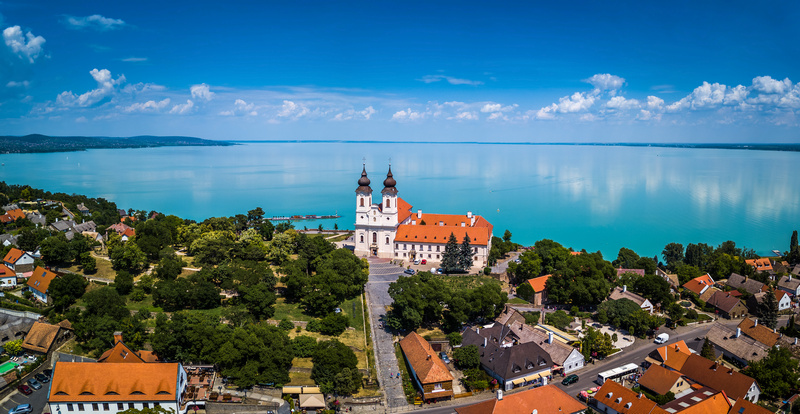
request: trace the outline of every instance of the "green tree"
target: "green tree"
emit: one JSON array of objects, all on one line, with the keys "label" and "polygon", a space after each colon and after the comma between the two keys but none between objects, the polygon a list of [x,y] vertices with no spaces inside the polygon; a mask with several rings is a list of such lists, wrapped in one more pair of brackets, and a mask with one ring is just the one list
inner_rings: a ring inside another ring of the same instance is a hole
[{"label": "green tree", "polygon": [[275,287],[263,282],[252,286],[239,285],[237,289],[240,294],[239,298],[241,302],[252,315],[258,320],[266,320],[273,316],[275,311],[274,306],[277,299],[273,289]]},{"label": "green tree", "polygon": [[535,311],[533,312],[525,312],[523,315],[525,319],[525,323],[533,326],[537,325],[539,321],[541,316],[541,312],[539,311]]},{"label": "green tree", "polygon": [[772,329],[776,328],[778,320],[778,303],[773,292],[769,291],[764,296],[763,300],[758,305],[758,310],[760,321],[766,326]]},{"label": "green tree", "polygon": [[116,291],[121,295],[126,295],[130,293],[133,289],[134,285],[134,279],[132,275],[128,272],[124,270],[119,270],[116,275],[114,283]]},{"label": "green tree", "polygon": [[[535,297],[535,292],[532,286],[525,279],[516,289],[516,296],[525,300],[529,302],[533,302]],[[511,267],[510,265],[508,271],[510,276],[511,271]]]},{"label": "green tree", "polygon": [[664,279],[655,275],[646,275],[636,279],[632,287],[635,292],[650,300],[654,304],[664,304],[672,302],[673,298],[670,292],[671,288],[670,284]]},{"label": "green tree", "polygon": [[84,301],[86,305],[86,313],[90,315],[103,317],[106,316],[119,320],[130,316],[130,312],[125,306],[125,302],[114,288],[106,286],[89,292],[84,295]]},{"label": "green tree", "polygon": [[346,330],[349,325],[349,318],[345,315],[341,313],[331,313],[320,320],[320,334],[331,336],[339,336]]},{"label": "green tree", "polygon": [[72,273],[68,273],[60,277],[54,279],[50,284],[48,290],[53,300],[53,304],[56,311],[62,313],[84,295],[88,283],[85,278],[78,274]]},{"label": "green tree", "polygon": [[714,347],[711,343],[707,337],[706,337],[703,344],[700,355],[705,358],[712,360],[716,360],[716,353]]},{"label": "green tree", "polygon": [[478,368],[480,365],[480,353],[477,345],[470,345],[452,349],[454,361],[458,368],[463,370],[473,368]]},{"label": "green tree", "polygon": [[704,243],[694,244],[689,243],[686,248],[685,259],[685,263],[700,269],[707,269],[709,264],[710,258],[714,250],[712,246]]},{"label": "green tree", "polygon": [[236,235],[230,230],[215,230],[203,234],[193,241],[189,249],[189,253],[194,256],[197,263],[203,264],[216,265],[229,258],[232,249],[236,240]]},{"label": "green tree", "polygon": [[14,340],[5,343],[3,346],[6,353],[11,356],[15,356],[19,354],[22,350],[22,346],[23,340],[22,338]]},{"label": "green tree", "polygon": [[679,263],[683,262],[684,258],[684,248],[682,244],[678,243],[670,243],[665,246],[662,252],[662,256],[669,270],[674,271]]},{"label": "green tree", "polygon": [[771,347],[766,357],[759,361],[753,361],[745,368],[740,372],[755,379],[760,387],[763,394],[770,399],[779,399],[789,397],[792,390],[796,390],[800,384],[798,381],[799,376],[798,371],[798,360],[793,358],[791,350],[787,347]]},{"label": "green tree", "polygon": [[161,258],[154,270],[156,277],[162,280],[172,280],[176,279],[187,265],[187,263],[173,252]]},{"label": "green tree", "polygon": [[116,270],[126,270],[133,273],[139,273],[149,264],[146,256],[135,243],[124,243],[109,248],[109,256],[112,263],[112,267]]},{"label": "green tree", "polygon": [[96,260],[89,252],[81,253],[80,260],[80,264],[84,273],[92,274],[92,273],[96,272],[97,268],[97,264]]},{"label": "green tree", "polygon": [[559,267],[547,281],[546,288],[549,298],[557,303],[561,303],[580,306],[599,304],[608,297],[611,285],[610,280],[616,280],[616,271],[610,263],[604,260],[600,252],[594,253],[584,253],[579,255],[569,256],[562,262],[558,259]]},{"label": "green tree", "polygon": [[521,286],[518,289],[518,294],[520,289],[528,279],[535,278],[541,274],[542,266],[542,260],[534,250],[529,250],[522,253],[519,258],[520,263],[513,262],[509,263],[508,271],[507,272],[510,278],[510,282]]},{"label": "green tree", "polygon": [[676,275],[678,276],[679,282],[682,285],[686,283],[690,280],[703,275],[703,272],[699,268],[694,265],[686,264],[679,264],[676,270]]},{"label": "green tree", "polygon": [[54,236],[48,237],[41,242],[41,253],[45,262],[50,265],[56,264],[66,264],[72,262],[74,258],[74,254],[64,233],[59,232]]},{"label": "green tree", "polygon": [[292,340],[292,344],[294,351],[295,357],[303,358],[312,357],[317,346],[317,340],[313,337],[308,336],[304,335],[299,335]]},{"label": "green tree", "polygon": [[442,260],[441,265],[444,272],[448,274],[457,272],[460,270],[459,265],[459,261],[460,251],[457,240],[453,232],[451,233],[442,256]]},{"label": "green tree", "polygon": [[790,242],[789,253],[787,259],[792,264],[800,262],[800,245],[798,245],[798,233],[795,229],[792,234]]},{"label": "green tree", "polygon": [[429,325],[440,322],[444,305],[450,298],[451,292],[441,279],[434,278],[429,272],[423,272],[406,278],[402,276],[396,281],[390,284],[388,291],[393,300],[392,308],[387,314],[387,326],[395,330],[408,331],[414,330],[423,325]]},{"label": "green tree", "polygon": [[460,252],[458,258],[458,267],[461,272],[469,272],[473,264],[473,253],[472,249],[470,245],[471,240],[466,233],[460,247]]},{"label": "green tree", "polygon": [[534,245],[534,250],[541,259],[542,270],[541,274],[554,274],[556,271],[565,269],[570,258],[578,256],[572,256],[570,251],[555,241],[547,239],[538,240]]},{"label": "green tree", "polygon": [[454,346],[461,345],[463,341],[463,339],[462,335],[458,332],[452,332],[448,334],[447,333],[447,338],[451,347]]},{"label": "green tree", "polygon": [[334,378],[333,385],[333,390],[336,394],[343,395],[351,395],[357,393],[361,387],[363,379],[363,376],[358,369],[352,368],[344,368],[341,372],[337,373]]},{"label": "green tree", "polygon": [[507,228],[504,232],[503,236],[502,238],[504,242],[510,242],[512,237],[512,234]]},{"label": "green tree", "polygon": [[632,250],[624,247],[622,247],[619,251],[617,259],[612,262],[612,264],[615,268],[636,269],[637,263],[640,258],[640,256]]},{"label": "green tree", "polygon": [[332,340],[319,342],[315,351],[312,357],[313,364],[311,377],[319,386],[326,386],[332,389],[335,387],[335,381],[336,375],[346,369],[357,370],[357,357],[351,349],[336,339]]},{"label": "green tree", "polygon": [[562,310],[556,310],[558,311],[547,313],[545,315],[545,322],[546,324],[554,326],[559,329],[563,330],[574,320],[569,314]]}]

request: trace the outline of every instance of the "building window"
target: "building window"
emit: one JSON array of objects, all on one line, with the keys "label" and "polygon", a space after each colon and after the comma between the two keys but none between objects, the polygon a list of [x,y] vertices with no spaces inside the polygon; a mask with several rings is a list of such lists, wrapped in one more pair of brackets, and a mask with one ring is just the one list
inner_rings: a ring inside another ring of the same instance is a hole
[{"label": "building window", "polygon": [[[436,248],[436,252],[440,252],[440,246],[437,245]],[[438,259],[438,254],[437,257]]]},{"label": "building window", "polygon": [[407,257],[407,254],[405,253],[403,253],[403,257]]},{"label": "building window", "polygon": [[434,390],[442,390],[444,389],[442,383],[436,383],[434,387]]},{"label": "building window", "polygon": [[160,407],[160,403],[156,402],[154,403],[154,407]]},{"label": "building window", "polygon": [[364,207],[364,199],[362,198],[360,198],[360,207]]},{"label": "building window", "polygon": [[407,244],[404,244],[403,250],[407,250]]},{"label": "building window", "polygon": [[364,238],[363,233],[360,237],[360,243],[364,243]]},{"label": "building window", "polygon": [[373,243],[377,243],[377,233],[373,233]]},{"label": "building window", "polygon": [[431,254],[429,254],[426,256],[430,259],[431,258]]},{"label": "building window", "polygon": [[145,409],[149,408],[149,404],[145,402],[146,403],[141,404],[143,405],[143,409]]},{"label": "building window", "polygon": [[395,250],[399,250],[399,244],[395,244]]},{"label": "building window", "polygon": [[133,403],[129,403],[128,405],[129,409],[135,409],[135,404]]},{"label": "building window", "polygon": [[78,410],[80,411],[84,411],[84,405],[83,403],[79,403],[78,406]]},{"label": "building window", "polygon": [[477,253],[477,247],[475,248],[473,248],[473,253]]},{"label": "building window", "polygon": [[384,244],[389,245],[390,243],[389,237],[386,237],[386,243]]},{"label": "building window", "polygon": [[436,257],[436,259],[439,259],[440,257],[441,256],[437,254]]},{"label": "building window", "polygon": [[390,207],[390,200],[388,199],[386,199],[385,203],[385,207],[388,208]]},{"label": "building window", "polygon": [[428,251],[432,251],[432,247],[430,244],[428,247]]},{"label": "building window", "polygon": [[103,410],[105,411],[109,411],[109,404],[107,403],[103,403]]},{"label": "building window", "polygon": [[124,410],[124,404],[122,403],[117,403],[117,410],[121,411]]},{"label": "building window", "polygon": [[395,257],[399,257],[399,255],[396,251],[395,253]]},{"label": "building window", "polygon": [[92,410],[94,411],[98,411],[99,409],[98,407],[98,403],[92,403]]},{"label": "building window", "polygon": [[69,403],[67,405],[67,410],[70,411],[74,411],[74,408],[73,404]]}]

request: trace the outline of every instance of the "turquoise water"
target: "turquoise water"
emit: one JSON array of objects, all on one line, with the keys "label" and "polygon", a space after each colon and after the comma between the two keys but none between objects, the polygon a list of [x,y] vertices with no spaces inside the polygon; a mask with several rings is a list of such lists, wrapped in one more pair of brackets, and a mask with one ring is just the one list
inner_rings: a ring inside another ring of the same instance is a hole
[{"label": "turquoise water", "polygon": [[658,255],[668,242],[702,242],[715,245],[729,239],[767,255],[771,249],[787,250],[792,229],[800,229],[800,180],[796,179],[800,153],[790,152],[636,147],[381,143],[253,143],[229,147],[184,147],[87,151],[70,153],[1,155],[0,179],[12,184],[26,184],[51,191],[86,194],[115,201],[119,207],[158,211],[198,220],[213,216],[231,216],[261,205],[269,216],[301,214],[340,214],[343,218],[316,222],[297,222],[295,226],[353,228],[356,188],[364,156],[374,192],[379,195],[390,157],[400,196],[423,212],[464,213],[468,211],[485,216],[493,225],[497,236],[510,228],[514,240],[527,245],[546,237],[578,250],[599,251],[612,260],[622,246],[648,256]]}]

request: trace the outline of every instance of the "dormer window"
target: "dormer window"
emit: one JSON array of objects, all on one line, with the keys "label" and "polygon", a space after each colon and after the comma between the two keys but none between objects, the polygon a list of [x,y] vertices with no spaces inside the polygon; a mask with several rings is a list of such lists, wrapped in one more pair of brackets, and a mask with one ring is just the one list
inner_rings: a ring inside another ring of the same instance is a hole
[{"label": "dormer window", "polygon": [[628,409],[630,409],[632,406],[632,402],[629,402],[625,404],[625,408]]},{"label": "dormer window", "polygon": [[620,402],[621,404],[621,399],[622,401],[621,397],[619,397],[614,401],[619,404]]}]

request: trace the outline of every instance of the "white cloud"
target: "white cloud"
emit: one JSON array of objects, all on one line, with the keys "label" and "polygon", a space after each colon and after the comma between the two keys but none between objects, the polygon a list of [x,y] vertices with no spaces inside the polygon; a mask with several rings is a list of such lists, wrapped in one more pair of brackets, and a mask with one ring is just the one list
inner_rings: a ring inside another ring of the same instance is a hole
[{"label": "white cloud", "polygon": [[481,85],[485,82],[453,77],[444,75],[426,75],[418,81],[426,83],[433,83],[442,81],[446,81],[453,85],[469,85],[476,86]]},{"label": "white cloud", "polygon": [[502,107],[502,105],[498,103],[487,103],[481,108],[481,112],[488,113],[493,112],[497,112],[501,111]]},{"label": "white cloud", "polygon": [[178,104],[174,106],[173,107],[170,111],[169,113],[172,114],[176,114],[183,115],[191,112],[194,106],[194,102],[191,100],[187,100],[186,104]]},{"label": "white cloud", "polygon": [[123,108],[123,112],[157,112],[166,107],[170,103],[170,99],[167,98],[157,102],[153,100],[148,101],[143,103],[135,103],[129,106]]},{"label": "white cloud", "polygon": [[130,57],[121,59],[123,62],[144,62],[148,61],[148,58],[144,57]]},{"label": "white cloud", "polygon": [[9,81],[6,85],[6,87],[11,88],[27,88],[30,84],[30,82],[26,80],[27,81]]},{"label": "white cloud", "polygon": [[504,120],[506,121],[510,119],[504,114],[505,113],[500,112],[494,112],[489,115],[488,120]]},{"label": "white cloud", "polygon": [[620,89],[625,83],[625,79],[618,76],[612,75],[607,73],[605,74],[596,74],[589,78],[584,80],[585,82],[589,83],[599,90],[604,91],[612,91]]},{"label": "white cloud", "polygon": [[663,107],[664,101],[664,100],[658,97],[652,95],[647,97],[647,108],[651,110],[661,109]]},{"label": "white cloud", "polygon": [[597,98],[594,94],[588,94],[577,92],[570,96],[560,98],[559,103],[554,103],[546,107],[541,108],[535,116],[539,119],[553,119],[556,112],[561,113],[572,113],[586,111],[594,104]]},{"label": "white cloud", "polygon": [[89,16],[82,17],[66,16],[64,22],[68,28],[77,29],[91,29],[103,31],[118,29],[126,25],[123,20],[119,19],[108,18],[97,14]]},{"label": "white cloud", "polygon": [[310,111],[307,107],[301,104],[296,104],[294,101],[284,100],[280,110],[277,115],[280,117],[295,119],[308,115]]},{"label": "white cloud", "polygon": [[635,99],[627,99],[622,96],[614,96],[606,102],[606,107],[614,109],[625,110],[636,109],[640,107],[640,102]]},{"label": "white cloud", "polygon": [[461,121],[462,120],[477,120],[479,119],[478,114],[474,112],[465,111],[463,112],[459,112],[454,116],[447,119],[457,120]]},{"label": "white cloud", "polygon": [[742,85],[732,88],[723,84],[715,83],[712,84],[704,81],[702,85],[695,88],[691,94],[665,107],[668,111],[673,112],[689,109],[693,110],[716,107],[723,104],[732,105],[740,103],[747,96],[748,92]]},{"label": "white cloud", "polygon": [[89,91],[80,95],[76,95],[71,91],[65,91],[57,96],[57,104],[68,107],[87,107],[96,104],[113,95],[117,87],[126,81],[125,76],[121,75],[115,80],[108,69],[97,70],[96,68],[89,72],[97,83],[97,88]]},{"label": "white cloud", "polygon": [[41,36],[35,36],[29,31],[24,36],[20,26],[12,26],[3,30],[3,37],[6,45],[16,54],[22,59],[26,59],[32,64],[43,52],[42,45],[47,41]]},{"label": "white cloud", "polygon": [[243,115],[252,116],[256,116],[259,114],[255,109],[255,104],[251,103],[248,104],[247,102],[241,99],[236,99],[234,103],[234,107],[232,110],[226,111],[221,112],[220,114],[226,116],[245,116]]},{"label": "white cloud", "polygon": [[409,107],[409,109],[396,112],[392,117],[392,120],[399,121],[413,121],[420,120],[425,118],[425,114],[420,112],[412,111]]},{"label": "white cloud", "polygon": [[341,121],[355,119],[362,119],[369,120],[376,111],[373,106],[369,106],[361,111],[356,111],[352,109],[337,114],[332,120]]},{"label": "white cloud", "polygon": [[210,87],[207,84],[203,83],[204,84],[194,85],[190,87],[191,95],[192,98],[197,99],[204,100],[208,102],[212,99],[215,94],[210,91]]},{"label": "white cloud", "polygon": [[75,119],[76,124],[77,123],[84,123],[88,122],[88,120],[85,116],[81,116]]},{"label": "white cloud", "polygon": [[769,76],[760,76],[753,79],[752,85],[755,90],[763,93],[774,94],[772,93],[782,94],[790,90],[792,86],[792,82],[787,78],[782,81],[776,80]]}]

